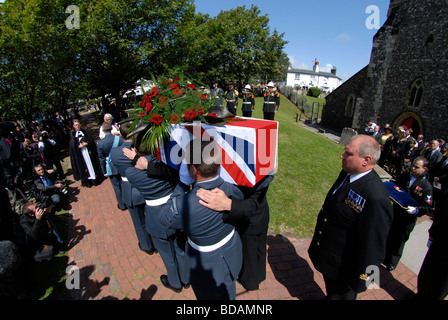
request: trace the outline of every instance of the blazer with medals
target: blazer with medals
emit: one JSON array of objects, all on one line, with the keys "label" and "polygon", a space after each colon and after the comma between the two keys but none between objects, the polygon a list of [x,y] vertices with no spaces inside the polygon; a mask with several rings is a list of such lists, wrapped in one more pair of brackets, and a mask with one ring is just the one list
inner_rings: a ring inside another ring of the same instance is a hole
[{"label": "blazer with medals", "polygon": [[340,188],[333,194],[334,190],[338,188],[347,176],[346,172],[342,171],[327,195],[322,208],[318,216],[314,235],[308,251],[310,257],[316,269],[331,279],[345,282],[357,293],[367,290],[366,282],[370,266],[380,266],[385,256],[386,242],[393,217],[393,210],[387,189],[376,172],[373,170],[354,182]]},{"label": "blazer with medals", "polygon": [[422,216],[428,214],[432,211],[433,203],[433,189],[432,185],[427,178],[427,174],[425,174],[416,179],[410,187],[409,185],[411,178],[411,173],[404,173],[395,180],[396,184],[402,188],[412,196],[416,201],[420,203],[421,207],[418,208],[419,210],[418,216]]}]

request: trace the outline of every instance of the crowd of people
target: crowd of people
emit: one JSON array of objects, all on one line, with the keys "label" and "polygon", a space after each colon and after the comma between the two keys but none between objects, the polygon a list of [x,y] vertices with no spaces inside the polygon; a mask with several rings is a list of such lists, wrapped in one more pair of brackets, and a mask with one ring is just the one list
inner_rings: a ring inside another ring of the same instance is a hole
[{"label": "crowd of people", "polygon": [[376,141],[380,144],[381,150],[381,156],[379,161],[379,165],[393,176],[395,177],[405,172],[410,172],[413,160],[420,156],[424,156],[428,161],[428,173],[431,183],[435,177],[445,174],[448,168],[444,168],[448,162],[444,163],[447,157],[448,145],[445,137],[440,137],[427,142],[423,134],[414,135],[412,128],[408,128],[404,126],[399,126],[395,132],[390,124],[386,124],[382,127],[371,120],[365,128],[365,134],[374,137]]},{"label": "crowd of people", "polygon": [[[82,184],[89,187],[105,177],[110,181],[116,196],[117,206],[120,210],[129,211],[138,241],[137,246],[143,251],[151,255],[158,252],[164,263],[167,272],[160,277],[161,284],[177,293],[191,286],[198,299],[236,299],[236,279],[248,290],[257,290],[259,285],[266,278],[266,243],[269,219],[269,210],[266,199],[266,193],[273,176],[267,177],[254,188],[237,187],[222,180],[218,175],[219,165],[216,160],[221,158],[216,147],[211,155],[204,156],[204,149],[211,147],[201,141],[201,148],[198,152],[202,162],[198,164],[187,162],[177,170],[165,164],[149,153],[144,138],[146,131],[135,133],[130,132],[130,122],[124,122],[119,125],[105,120],[100,129],[105,135],[95,144],[87,131],[83,130],[79,121],[75,120],[70,143],[70,153],[75,180],[81,180]],[[118,132],[113,132],[113,128],[118,128]],[[84,174],[76,175],[77,171]]]},{"label": "crowd of people", "polygon": [[19,121],[7,122],[2,118],[0,122],[0,184],[1,202],[0,231],[1,253],[0,292],[2,297],[9,294],[21,298],[29,298],[31,293],[33,279],[29,279],[27,269],[32,262],[48,260],[57,254],[65,252],[66,244],[54,221],[54,213],[60,210],[66,202],[68,191],[65,179],[66,173],[61,165],[64,146],[68,144],[70,127],[68,119],[63,119],[58,113],[46,115],[39,113],[32,122]]},{"label": "crowd of people", "polygon": [[[240,93],[233,82],[228,82],[226,91],[219,87],[218,81],[214,81],[210,90],[203,89],[215,107],[224,107],[231,113],[229,114],[237,115],[238,109],[239,99],[242,99],[241,114],[244,117],[252,117],[252,114],[255,107],[255,101],[254,86],[246,84]],[[266,120],[275,120],[275,114],[278,110],[280,105],[280,95],[277,90],[274,82],[270,82],[261,89],[258,89],[264,100],[262,109],[263,113],[263,118]]]},{"label": "crowd of people", "polygon": [[[83,187],[90,188],[106,180],[110,181],[120,210],[129,212],[138,241],[135,245],[148,254],[159,253],[167,272],[160,277],[161,284],[177,293],[191,286],[198,300],[216,299],[221,300],[236,299],[236,280],[247,290],[257,290],[266,277],[266,243],[269,221],[269,207],[265,196],[274,176],[267,176],[251,189],[226,183],[219,175],[219,148],[212,142],[199,141],[199,151],[191,140],[186,149],[186,160],[178,170],[166,165],[149,152],[144,139],[146,131],[131,131],[129,119],[116,123],[112,114],[103,112],[103,121],[96,141],[77,118],[69,125],[56,115],[45,117],[29,126],[2,126],[1,146],[2,182],[4,187],[12,188],[21,174],[30,182],[38,202],[26,202],[18,215],[10,205],[6,211],[2,211],[0,249],[2,256],[0,282],[3,293],[10,288],[12,283],[19,284],[20,246],[14,224],[19,226],[26,239],[26,259],[33,261],[46,260],[68,248],[52,219],[52,214],[68,191],[63,181],[65,175],[60,163],[58,147],[67,144],[73,176]],[[356,299],[357,295],[366,290],[374,272],[369,267],[382,265],[391,272],[395,269],[402,255],[404,246],[420,215],[435,216],[428,243],[429,249],[418,278],[418,299],[444,299],[448,292],[448,277],[442,266],[446,263],[447,238],[445,234],[448,204],[447,195],[448,145],[443,138],[425,142],[422,135],[415,139],[410,128],[400,127],[395,133],[387,124],[383,129],[371,122],[364,133],[353,138],[347,145],[341,157],[342,171],[327,196],[317,219],[316,227],[308,253],[315,268],[323,274],[328,299]],[[404,207],[396,202],[391,203],[387,189],[373,168],[378,164],[392,174],[392,181],[409,193],[418,204]],[[278,109],[274,90],[265,93],[273,98],[274,112]],[[2,206],[10,201],[2,186]],[[227,109],[231,111],[233,101],[228,100]],[[210,98],[220,97],[211,91]]]}]

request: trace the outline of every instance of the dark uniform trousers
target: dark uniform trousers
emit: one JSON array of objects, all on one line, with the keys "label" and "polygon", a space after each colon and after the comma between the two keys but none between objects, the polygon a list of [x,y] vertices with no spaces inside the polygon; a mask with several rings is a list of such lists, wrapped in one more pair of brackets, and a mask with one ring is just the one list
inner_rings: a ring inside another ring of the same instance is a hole
[{"label": "dark uniform trousers", "polygon": [[[145,197],[145,222],[146,230],[150,235],[155,247],[159,253],[164,263],[167,273],[168,280],[171,286],[175,288],[181,288],[183,284],[188,284],[188,279],[185,278],[185,273],[182,262],[184,259],[185,253],[178,241],[176,230],[169,229],[160,223],[161,208],[169,199],[174,190],[174,186],[170,182],[159,179],[149,178],[146,172],[133,167],[125,170],[130,183]],[[148,161],[158,161],[152,156],[147,156]]]},{"label": "dark uniform trousers", "polygon": [[356,299],[356,295],[367,290],[367,280],[371,266],[379,267],[384,259],[386,242],[393,216],[393,211],[387,189],[376,172],[372,170],[366,175],[351,183],[339,188],[347,176],[346,172],[342,171],[335,183],[328,193],[318,217],[314,234],[308,252],[315,268],[323,274],[327,292],[327,299]]},{"label": "dark uniform trousers", "polygon": [[233,225],[223,221],[222,212],[213,211],[200,204],[196,192],[201,188],[206,190],[221,189],[229,197],[243,199],[243,193],[233,185],[224,182],[219,176],[217,179],[194,184],[192,190],[187,192],[178,186],[169,201],[162,209],[164,213],[160,215],[161,223],[174,230],[181,229],[188,235],[188,241],[186,245],[185,270],[194,292],[198,300],[233,300],[236,296],[236,286],[235,282],[241,269],[243,257],[241,240]]},{"label": "dark uniform trousers", "polygon": [[155,249],[151,238],[149,234],[146,230],[145,215],[145,200],[138,190],[130,184],[126,176],[126,169],[132,167],[131,161],[123,153],[123,148],[130,148],[132,143],[128,141],[129,142],[125,142],[120,146],[111,150],[111,158],[114,165],[120,174],[122,180],[121,185],[121,190],[124,203],[130,214],[139,244],[141,249],[147,251],[151,251]]}]

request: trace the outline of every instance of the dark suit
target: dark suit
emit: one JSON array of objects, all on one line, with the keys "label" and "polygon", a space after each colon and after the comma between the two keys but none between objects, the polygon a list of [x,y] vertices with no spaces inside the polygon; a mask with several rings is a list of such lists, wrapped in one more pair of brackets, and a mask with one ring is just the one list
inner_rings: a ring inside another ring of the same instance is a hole
[{"label": "dark suit", "polygon": [[56,187],[54,183],[56,180],[55,173],[51,174],[46,173],[42,176],[36,175],[34,177],[34,185],[39,192],[38,200],[43,201],[42,196],[46,196],[50,197],[53,204],[57,205],[61,200],[59,192],[59,188]]},{"label": "dark suit", "polygon": [[387,266],[391,265],[396,266],[401,258],[405,244],[416,224],[418,217],[431,212],[432,206],[433,189],[431,183],[426,179],[426,175],[419,178],[409,188],[411,173],[405,173],[397,177],[396,184],[411,195],[413,198],[419,202],[421,206],[418,214],[412,215],[398,205],[394,203],[394,218],[387,241],[386,250],[386,257],[384,263]]},{"label": "dark suit", "polygon": [[[167,202],[169,197],[173,192],[175,186],[168,181],[148,177],[147,172],[131,167],[126,170],[126,175],[130,182],[140,193],[145,199],[145,214],[146,218],[145,223],[147,232],[151,235],[154,245],[157,249],[164,263],[170,285],[175,288],[181,288],[183,284],[188,284],[188,282],[184,277],[183,264],[177,261],[184,261],[184,252],[178,245],[176,240],[176,230],[169,229],[160,223],[160,218],[162,205]],[[151,155],[145,157],[151,162],[158,162],[157,158]]]},{"label": "dark suit", "polygon": [[130,149],[132,142],[126,140],[122,145],[111,150],[111,154],[112,162],[118,171],[122,179],[122,185],[121,183],[123,200],[130,213],[139,243],[141,249],[147,251],[155,250],[150,236],[146,230],[145,215],[145,200],[138,190],[130,184],[126,176],[126,169],[133,167],[130,160],[123,153],[123,149],[126,148]]},{"label": "dark suit", "polygon": [[432,168],[433,167],[441,161],[443,157],[443,154],[438,150],[428,150],[425,154],[425,156],[428,161],[428,169],[431,170]]},{"label": "dark suit", "polygon": [[[105,176],[107,175],[107,160],[114,145],[115,137],[119,140],[117,147],[123,143],[123,139],[121,137],[110,134],[112,133],[107,133],[103,139],[98,141],[97,144],[98,157],[102,171]],[[118,204],[121,210],[126,208],[126,207],[123,201],[121,182],[122,183],[121,177],[117,169],[111,161],[109,164],[111,172],[108,176],[114,190]]]},{"label": "dark suit", "polygon": [[[315,268],[324,275],[328,298],[347,298],[356,299],[356,294],[367,290],[366,280],[368,266],[379,266],[384,259],[386,241],[393,215],[392,207],[387,189],[376,172],[372,171],[354,182],[340,188],[333,194],[345,179],[347,175],[343,170],[328,194],[318,216],[314,235],[308,251]],[[353,206],[350,194],[355,198],[357,194],[363,206],[362,210]]]},{"label": "dark suit", "polygon": [[186,193],[178,186],[168,203],[162,208],[161,222],[169,228],[182,230],[188,235],[188,242],[186,248],[187,260],[190,282],[198,300],[217,300],[236,299],[236,287],[235,282],[242,266],[242,246],[240,238],[233,225],[223,221],[222,213],[207,208],[199,203],[199,198],[195,195],[200,188],[208,190],[218,188],[224,191],[226,195],[234,198],[243,199],[243,194],[239,189],[218,177],[211,180],[194,184],[192,190]]},{"label": "dark suit", "polygon": [[382,133],[379,131],[375,131],[372,135],[372,136],[378,143],[379,144],[381,145]]},{"label": "dark suit", "polygon": [[265,178],[252,188],[244,187],[239,187],[244,195],[244,199],[233,198],[232,201],[231,211],[223,213],[224,220],[234,221],[241,239],[243,247],[243,264],[238,279],[241,285],[247,290],[259,290],[259,284],[266,279],[266,245],[269,222],[269,208],[266,197],[269,185],[275,177],[273,175]]},{"label": "dark suit", "polygon": [[432,242],[431,246],[430,246],[418,275],[417,288],[418,289],[417,298],[424,300],[444,300],[448,294],[448,274],[447,270],[448,260],[448,194],[445,192],[441,198],[441,202],[435,216],[433,224],[429,231],[429,235]]}]

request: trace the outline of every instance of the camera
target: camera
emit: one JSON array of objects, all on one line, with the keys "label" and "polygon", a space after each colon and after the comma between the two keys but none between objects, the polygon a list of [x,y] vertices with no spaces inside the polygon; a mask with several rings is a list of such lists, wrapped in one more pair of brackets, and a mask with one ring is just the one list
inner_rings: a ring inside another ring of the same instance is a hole
[{"label": "camera", "polygon": [[37,198],[36,205],[36,209],[44,209],[48,208],[51,204],[51,200],[50,197],[42,193],[41,192]]},{"label": "camera", "polygon": [[66,185],[65,181],[56,181],[56,184],[62,184],[62,186],[59,190],[63,195],[64,193],[64,195],[68,193],[68,189]]}]

